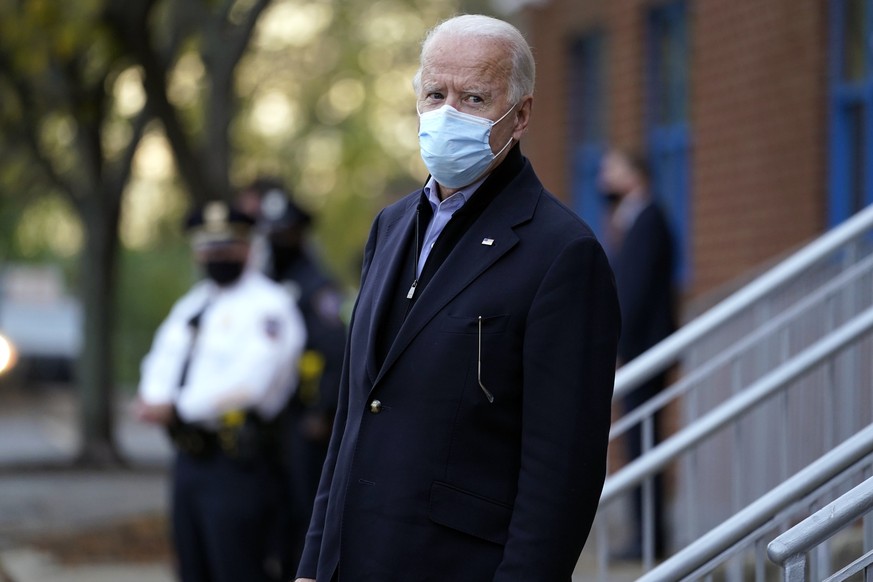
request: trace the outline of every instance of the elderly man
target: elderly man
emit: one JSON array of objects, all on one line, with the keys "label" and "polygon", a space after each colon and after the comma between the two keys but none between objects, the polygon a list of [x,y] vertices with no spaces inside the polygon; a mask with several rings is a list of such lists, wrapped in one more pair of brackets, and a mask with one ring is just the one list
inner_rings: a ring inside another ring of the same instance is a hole
[{"label": "elderly man", "polygon": [[591,526],[603,484],[615,358],[620,324],[615,287],[605,254],[587,225],[545,190],[517,145],[530,121],[535,66],[527,42],[513,26],[490,17],[467,15],[450,19],[433,29],[423,43],[419,70],[415,78],[421,155],[431,175],[422,189],[383,210],[376,219],[366,248],[360,291],[350,327],[336,421],[298,576],[319,582],[516,581],[568,582]]}]

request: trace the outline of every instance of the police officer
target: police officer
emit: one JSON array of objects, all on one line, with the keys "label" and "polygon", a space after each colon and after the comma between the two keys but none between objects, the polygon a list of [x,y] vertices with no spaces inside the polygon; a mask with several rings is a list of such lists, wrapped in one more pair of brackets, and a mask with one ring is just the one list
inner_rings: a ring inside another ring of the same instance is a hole
[{"label": "police officer", "polygon": [[255,213],[264,243],[261,251],[266,272],[285,287],[296,300],[306,324],[307,344],[299,366],[299,387],[286,412],[283,443],[288,499],[280,553],[284,576],[289,579],[293,577],[308,525],[335,414],[338,388],[342,365],[346,329],[342,315],[344,297],[339,287],[316,262],[306,245],[307,237],[312,220],[310,215],[293,202],[277,180],[261,178],[240,192],[240,201]]},{"label": "police officer", "polygon": [[207,276],[178,301],[159,328],[143,364],[136,413],[142,420],[166,426],[176,449],[172,482],[172,530],[180,577],[183,582],[255,582],[275,579],[267,573],[269,526],[280,485],[275,448],[274,420],[291,398],[305,338],[303,318],[283,288],[256,270],[245,270],[254,220],[222,202],[212,202],[191,215],[186,224],[197,260]]}]

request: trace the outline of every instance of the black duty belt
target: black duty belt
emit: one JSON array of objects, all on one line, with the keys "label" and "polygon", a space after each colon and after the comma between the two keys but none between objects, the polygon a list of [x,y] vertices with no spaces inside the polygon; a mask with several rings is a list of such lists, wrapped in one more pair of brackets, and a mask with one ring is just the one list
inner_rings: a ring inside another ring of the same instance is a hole
[{"label": "black duty belt", "polygon": [[261,457],[271,452],[275,444],[275,432],[271,423],[267,423],[254,413],[234,411],[223,416],[217,430],[213,431],[178,420],[168,427],[168,433],[174,445],[178,450],[197,457],[204,457],[220,453],[232,458],[247,460]]}]

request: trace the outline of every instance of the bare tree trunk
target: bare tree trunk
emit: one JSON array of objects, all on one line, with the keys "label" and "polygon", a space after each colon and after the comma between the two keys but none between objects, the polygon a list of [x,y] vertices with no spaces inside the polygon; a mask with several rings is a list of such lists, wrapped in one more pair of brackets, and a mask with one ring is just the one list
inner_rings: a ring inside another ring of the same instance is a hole
[{"label": "bare tree trunk", "polygon": [[206,103],[206,117],[208,122],[205,128],[206,140],[210,145],[204,152],[204,163],[209,182],[213,185],[213,197],[230,200],[232,195],[229,180],[231,149],[229,134],[230,123],[235,109],[235,97],[233,93],[232,82],[234,70],[232,66],[226,65],[221,67],[216,67],[211,80],[211,91]]},{"label": "bare tree trunk", "polygon": [[81,274],[80,289],[84,310],[84,326],[85,340],[79,368],[80,414],[82,442],[77,464],[90,466],[114,466],[123,463],[114,440],[114,410],[115,404],[113,327],[116,284],[116,265],[119,241],[116,235],[119,217],[117,196],[91,196],[82,203],[82,219],[87,231],[86,243],[81,258]]}]

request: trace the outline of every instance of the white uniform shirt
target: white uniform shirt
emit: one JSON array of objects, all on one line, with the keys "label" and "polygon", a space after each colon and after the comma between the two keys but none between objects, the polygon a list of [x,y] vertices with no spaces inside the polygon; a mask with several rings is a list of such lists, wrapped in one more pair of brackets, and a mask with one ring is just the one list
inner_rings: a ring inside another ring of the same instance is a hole
[{"label": "white uniform shirt", "polygon": [[[295,303],[282,287],[260,273],[248,270],[236,284],[222,288],[207,280],[198,283],[174,305],[168,317],[157,330],[151,349],[142,362],[139,392],[141,398],[148,404],[174,403],[179,417],[186,422],[212,427],[224,412],[246,409],[257,411],[264,420],[274,419],[296,389],[297,365],[305,343],[306,335],[303,319]],[[198,332],[188,322],[202,310]],[[190,359],[184,387],[179,384],[190,351]]]}]

